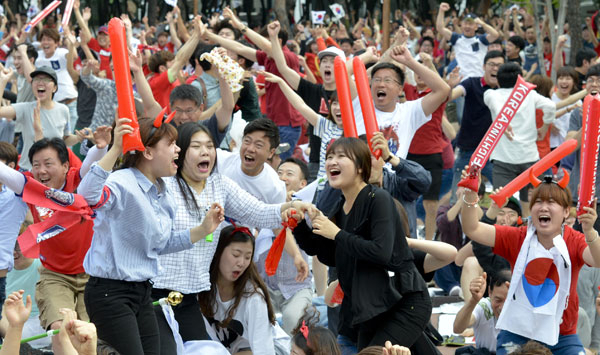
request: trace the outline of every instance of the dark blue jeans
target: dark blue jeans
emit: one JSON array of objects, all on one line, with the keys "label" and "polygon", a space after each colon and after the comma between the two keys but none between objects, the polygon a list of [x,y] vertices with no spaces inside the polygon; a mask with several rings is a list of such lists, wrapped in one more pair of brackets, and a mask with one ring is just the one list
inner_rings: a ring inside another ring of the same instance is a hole
[{"label": "dark blue jeans", "polygon": [[447,293],[455,286],[460,286],[460,279],[462,268],[458,266],[454,263],[448,265],[435,271],[434,279],[437,285],[441,288]]},{"label": "dark blue jeans", "polygon": [[294,127],[288,125],[286,126],[278,126],[279,130],[280,139],[280,143],[289,143],[290,148],[287,152],[279,154],[282,161],[292,156],[293,153],[300,136],[302,130],[302,126]]},{"label": "dark blue jeans", "polygon": [[[452,206],[456,201],[456,193],[457,185],[460,180],[462,171],[466,165],[468,165],[471,157],[475,150],[465,151],[460,150],[454,164],[453,172],[452,189],[451,200],[450,202]],[[488,160],[482,171],[482,175],[483,175],[491,182],[493,182],[492,177],[492,169],[493,165],[491,161]]]}]

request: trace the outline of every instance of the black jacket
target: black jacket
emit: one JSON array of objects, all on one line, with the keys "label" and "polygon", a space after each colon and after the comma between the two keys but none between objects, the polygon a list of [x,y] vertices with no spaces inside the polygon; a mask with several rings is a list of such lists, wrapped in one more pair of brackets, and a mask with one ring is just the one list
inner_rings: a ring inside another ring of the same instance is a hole
[{"label": "black jacket", "polygon": [[[293,233],[300,247],[310,255],[317,255],[320,261],[329,266],[337,267],[338,276],[344,295],[341,312],[341,324],[357,325],[391,309],[401,299],[403,294],[426,290],[426,285],[414,264],[412,254],[407,244],[392,196],[384,190],[367,184],[359,193],[349,214],[344,217],[342,208],[345,200],[342,195],[329,217],[334,221],[343,219],[344,225],[337,224],[341,230],[333,241],[315,234],[304,221],[295,228]],[[393,272],[395,276],[391,277],[388,271]]]}]

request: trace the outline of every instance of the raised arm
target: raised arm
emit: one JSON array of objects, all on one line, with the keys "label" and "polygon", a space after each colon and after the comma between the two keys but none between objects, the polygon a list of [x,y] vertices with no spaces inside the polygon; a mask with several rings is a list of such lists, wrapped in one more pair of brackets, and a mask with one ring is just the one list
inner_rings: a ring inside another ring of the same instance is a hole
[{"label": "raised arm", "polygon": [[[64,30],[66,35],[65,40],[67,47],[68,51],[66,55],[67,65],[67,70],[75,85],[79,80],[79,72],[74,69],[74,64],[76,53],[76,49],[75,45],[77,40],[73,34],[69,30],[67,26]],[[22,61],[25,62],[26,60]]]},{"label": "raised arm", "polygon": [[[268,56],[271,56],[271,42],[266,38],[249,28],[241,22],[229,7],[225,7],[223,10],[223,16],[230,19],[232,25],[242,33],[253,43],[259,48],[265,52],[266,52]],[[242,56],[246,57],[245,55]]]},{"label": "raised arm", "polygon": [[420,76],[430,90],[432,91],[422,99],[422,108],[426,116],[428,116],[438,109],[438,107],[446,101],[450,92],[450,88],[446,82],[435,72],[421,64],[413,58],[407,48],[403,46],[394,47],[391,58],[405,65],[414,71],[415,74]]},{"label": "raised arm", "polygon": [[494,42],[499,36],[498,31],[492,26],[483,21],[481,18],[477,18],[474,22],[480,25],[481,25],[486,33],[486,38],[489,43]]},{"label": "raised arm", "polygon": [[[87,39],[86,44],[92,37],[92,35],[90,31],[88,26],[88,22],[85,20],[80,11],[80,0],[75,0],[75,1],[73,5],[73,13],[75,14],[76,20],[82,32],[82,38],[86,38]],[[89,8],[87,8],[83,11],[88,11]]]},{"label": "raised arm", "polygon": [[[4,92],[7,84],[13,76],[13,70],[4,68],[4,69],[0,70],[0,92]],[[0,117],[3,117],[7,119],[16,119],[16,112],[14,108],[10,105],[8,106],[4,106],[0,107]]]},{"label": "raised arm", "polygon": [[571,95],[565,99],[560,101],[561,102],[556,103],[556,109],[558,110],[568,106],[572,105],[580,100],[582,100],[587,94],[588,93],[586,89],[583,89],[576,93]]},{"label": "raised arm", "polygon": [[260,74],[264,75],[266,81],[273,83],[277,83],[291,105],[302,114],[302,115],[311,125],[316,126],[318,122],[320,116],[310,108],[298,94],[292,90],[292,88],[281,78],[271,73],[267,72],[260,72]]},{"label": "raised arm", "polygon": [[453,331],[458,334],[463,332],[467,328],[473,325],[476,319],[473,315],[473,311],[485,293],[486,287],[486,280],[487,276],[485,272],[484,272],[483,276],[475,278],[470,283],[470,291],[472,296],[459,311],[456,316],[453,327]]},{"label": "raised arm", "polygon": [[227,39],[219,36],[218,35],[206,30],[206,26],[203,25],[202,37],[206,36],[209,40],[218,44],[223,47],[236,53],[241,56],[249,59],[253,61],[257,61],[256,53],[256,49],[246,46],[236,41]]},{"label": "raised arm", "polygon": [[174,45],[175,49],[179,49],[181,47],[182,43],[178,36],[177,31],[177,24],[174,18],[175,14],[175,8],[172,12],[168,12],[166,15],[166,19],[168,23],[169,27],[169,31],[171,39]]},{"label": "raised arm", "polygon": [[445,12],[449,10],[450,8],[449,4],[443,1],[440,5],[436,21],[436,28],[437,30],[442,36],[444,38],[448,41],[451,39],[452,35],[452,31],[445,27],[445,23],[444,19],[445,15]]},{"label": "raised arm", "polygon": [[174,59],[172,66],[168,70],[169,81],[173,77],[173,81],[177,79],[177,75],[184,66],[185,66],[189,59],[193,54],[200,41],[201,35],[205,30],[201,26],[205,26],[201,21],[199,16],[194,19],[194,31],[192,35],[188,41],[183,45],[177,53]]},{"label": "raised arm", "polygon": [[479,221],[477,203],[479,199],[476,192],[466,189],[465,190],[463,196],[463,202],[464,204],[461,210],[461,220],[463,233],[471,239],[484,245],[494,247],[495,243],[495,227],[491,225],[483,223]]},{"label": "raised arm", "polygon": [[27,55],[27,45],[25,44],[22,44],[18,45],[17,50],[21,55],[22,59],[22,63],[23,73],[29,83],[31,83],[31,79],[30,75],[35,69],[34,65],[32,64]]},{"label": "raised arm", "polygon": [[301,78],[299,74],[294,70],[289,67],[286,62],[281,45],[279,41],[278,35],[280,30],[280,25],[278,21],[274,21],[268,25],[268,31],[270,39],[271,47],[271,56],[274,60],[276,64],[278,71],[294,90],[298,90],[299,85]]},{"label": "raised arm", "polygon": [[135,54],[130,51],[129,53],[130,63],[130,68],[133,73],[134,80],[136,85],[137,91],[141,98],[145,110],[149,117],[156,117],[162,109],[159,103],[155,99],[149,84],[143,72],[142,65],[142,54],[137,50]]},{"label": "raised arm", "polygon": [[235,104],[233,94],[231,88],[223,76],[219,72],[219,83],[221,98],[221,106],[216,110],[215,114],[217,118],[218,125],[218,129],[222,132],[226,130],[229,125],[231,120],[232,114]]}]

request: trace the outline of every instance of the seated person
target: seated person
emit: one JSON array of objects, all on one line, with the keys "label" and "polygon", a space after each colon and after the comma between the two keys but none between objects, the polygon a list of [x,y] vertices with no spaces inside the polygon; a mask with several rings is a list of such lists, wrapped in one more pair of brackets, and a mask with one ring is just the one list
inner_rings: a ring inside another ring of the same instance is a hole
[{"label": "seated person", "polygon": [[453,331],[458,334],[462,333],[467,327],[473,327],[477,349],[485,348],[492,352],[496,350],[496,338],[499,332],[496,328],[496,323],[502,310],[508,291],[510,282],[511,274],[510,270],[503,270],[496,273],[496,278],[490,278],[489,291],[489,297],[483,298],[486,288],[487,275],[484,271],[483,275],[472,280],[470,286],[471,298],[460,310],[457,314],[455,319]]}]

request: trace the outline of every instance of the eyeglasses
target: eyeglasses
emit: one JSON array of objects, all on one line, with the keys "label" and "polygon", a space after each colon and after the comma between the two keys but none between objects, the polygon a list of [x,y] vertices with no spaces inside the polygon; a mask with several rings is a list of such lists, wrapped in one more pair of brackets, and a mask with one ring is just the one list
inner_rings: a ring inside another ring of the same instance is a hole
[{"label": "eyeglasses", "polygon": [[504,64],[505,63],[497,63],[489,62],[485,64],[487,65],[491,68],[498,68]]},{"label": "eyeglasses", "polygon": [[378,77],[374,78],[373,77],[372,82],[375,84],[379,84],[383,82],[384,83],[387,85],[393,84],[394,83],[400,85],[400,83],[396,80],[389,77],[384,78]]},{"label": "eyeglasses", "polygon": [[181,114],[190,115],[194,113],[198,110],[198,107],[194,107],[196,108],[190,108],[185,110],[178,108],[174,108],[174,111]]},{"label": "eyeglasses", "polygon": [[40,82],[45,84],[55,81],[51,78],[47,77],[41,77],[37,76],[33,78],[32,77],[32,82]]},{"label": "eyeglasses", "polygon": [[592,76],[594,77],[588,77],[586,80],[586,84],[600,84],[600,77]]}]

